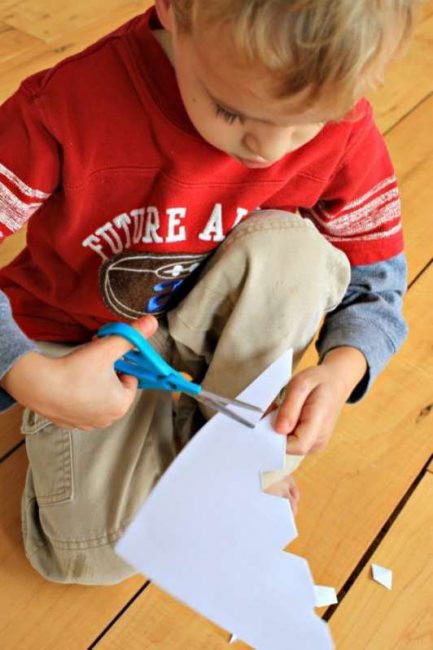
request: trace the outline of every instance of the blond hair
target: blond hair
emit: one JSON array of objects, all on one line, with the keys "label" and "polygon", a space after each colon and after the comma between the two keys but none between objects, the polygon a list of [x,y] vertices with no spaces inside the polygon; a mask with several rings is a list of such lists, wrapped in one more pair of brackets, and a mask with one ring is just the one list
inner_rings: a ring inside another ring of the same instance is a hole
[{"label": "blond hair", "polygon": [[412,31],[420,0],[173,0],[173,7],[180,30],[191,33],[197,27],[203,30],[212,25],[225,26],[236,58],[240,65],[258,65],[264,70],[272,73],[273,91],[276,96],[283,97],[303,93],[303,101],[309,103],[332,96],[334,104],[339,103],[339,111],[346,112],[353,105],[361,79],[367,91],[381,80],[386,65],[402,49]]}]

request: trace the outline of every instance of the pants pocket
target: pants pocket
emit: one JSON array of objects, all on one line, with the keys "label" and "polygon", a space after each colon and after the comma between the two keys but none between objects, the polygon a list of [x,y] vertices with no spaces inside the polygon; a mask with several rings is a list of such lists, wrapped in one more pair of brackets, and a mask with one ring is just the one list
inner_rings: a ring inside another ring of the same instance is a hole
[{"label": "pants pocket", "polygon": [[73,458],[72,431],[58,427],[35,412],[26,409],[23,416],[22,431],[26,439],[26,447],[33,479],[35,495],[39,506],[48,506],[71,501],[73,497]]}]

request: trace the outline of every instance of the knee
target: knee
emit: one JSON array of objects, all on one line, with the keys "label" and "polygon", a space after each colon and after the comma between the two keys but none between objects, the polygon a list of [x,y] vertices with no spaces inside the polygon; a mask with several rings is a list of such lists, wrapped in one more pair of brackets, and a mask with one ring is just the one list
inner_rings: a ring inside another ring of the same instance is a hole
[{"label": "knee", "polygon": [[223,243],[212,261],[212,266],[221,263],[225,277],[229,276],[231,281],[235,278],[256,287],[271,294],[278,294],[284,299],[295,292],[323,304],[324,312],[333,309],[342,299],[350,281],[350,265],[345,254],[328,242],[311,221],[296,214],[280,210],[264,210],[256,212],[234,229]]},{"label": "knee", "polygon": [[290,264],[292,260],[299,258],[302,266],[311,254],[315,256],[319,253],[321,257],[335,255],[345,257],[326,240],[311,221],[297,214],[281,210],[261,210],[256,212],[236,226],[229,234],[219,250],[223,251],[232,248],[235,244],[236,249],[253,252],[255,258],[267,258],[281,255],[285,265]]},{"label": "knee", "polygon": [[312,221],[297,214],[281,210],[261,210],[254,213],[247,219],[236,226],[228,236],[220,248],[222,256],[231,249],[238,251],[238,256],[243,256],[250,259],[252,264],[277,270],[294,271],[298,274],[300,269],[306,269],[310,280],[316,275],[324,276],[330,274],[337,276],[340,282],[348,284],[350,277],[350,265],[345,254],[336,248],[321,234]]},{"label": "knee", "polygon": [[28,559],[33,568],[48,581],[65,584],[76,584],[92,586],[108,586],[117,584],[134,575],[136,571],[116,555],[112,546],[82,549],[63,549],[55,548],[48,542],[31,554],[27,554]]},{"label": "knee", "polygon": [[[36,499],[30,499],[24,494],[22,500],[22,528],[24,548],[26,556],[33,568],[48,581],[66,584],[99,585],[112,585],[121,582],[134,574],[134,569],[118,556],[113,546],[121,533],[98,539],[91,535],[77,539],[57,539],[48,534],[41,519],[38,505]],[[28,474],[27,481],[32,479]]]}]

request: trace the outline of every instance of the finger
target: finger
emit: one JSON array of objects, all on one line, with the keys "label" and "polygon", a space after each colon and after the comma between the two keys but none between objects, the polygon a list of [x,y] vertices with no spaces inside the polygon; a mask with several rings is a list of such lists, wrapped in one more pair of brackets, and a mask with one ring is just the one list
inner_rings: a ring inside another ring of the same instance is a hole
[{"label": "finger", "polygon": [[297,503],[299,503],[301,497],[299,489],[293,479],[293,481],[289,488],[289,493],[293,500]]},{"label": "finger", "polygon": [[[121,336],[113,335],[100,338],[96,342],[103,350],[109,360],[114,361],[121,357],[134,347],[131,343]],[[146,315],[131,323],[133,328],[137,330],[146,338],[151,337],[156,331],[158,327],[158,322],[154,316]]]},{"label": "finger", "polygon": [[294,455],[306,455],[313,452],[322,450],[326,446],[324,442],[318,442],[322,437],[322,427],[320,422],[315,421],[313,422],[306,422],[299,425],[294,434],[289,435],[287,438],[286,453]]},{"label": "finger", "polygon": [[136,396],[138,389],[138,379],[134,376],[126,374],[118,374],[118,379],[122,386],[124,396],[123,407],[125,411],[128,410]]},{"label": "finger", "polygon": [[150,315],[145,315],[132,323],[132,327],[136,329],[146,338],[151,337],[156,331],[158,327],[158,321],[154,316]]},{"label": "finger", "polygon": [[265,493],[285,498],[291,498],[298,502],[300,494],[293,477],[290,475],[280,478],[266,487],[264,490]]},{"label": "finger", "polygon": [[135,393],[137,390],[138,384],[138,380],[135,376],[124,374],[119,374],[119,379],[125,389],[135,395]]},{"label": "finger", "polygon": [[310,447],[309,453],[315,453],[323,451],[327,446],[328,442],[326,439],[321,439],[317,441]]},{"label": "finger", "polygon": [[311,383],[304,378],[298,379],[296,376],[287,386],[284,399],[280,407],[275,423],[275,429],[277,433],[287,434],[293,431],[296,426],[301,415],[303,406],[312,389]]},{"label": "finger", "polygon": [[293,480],[289,488],[289,500],[292,510],[294,516],[296,517],[297,513],[298,513],[298,509],[300,498],[300,492],[296,484]]},{"label": "finger", "polygon": [[293,434],[289,435],[287,439],[287,453],[297,455],[305,455],[311,452],[313,448],[323,437],[323,425],[325,418],[325,410],[320,401],[316,399],[316,395],[314,391],[302,410],[299,421]]}]

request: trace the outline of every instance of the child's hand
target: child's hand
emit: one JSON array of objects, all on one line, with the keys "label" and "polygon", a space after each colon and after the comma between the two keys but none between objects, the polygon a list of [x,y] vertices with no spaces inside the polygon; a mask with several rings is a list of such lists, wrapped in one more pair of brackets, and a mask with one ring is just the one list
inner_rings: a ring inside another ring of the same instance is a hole
[{"label": "child's hand", "polygon": [[[62,428],[78,428],[84,430],[107,427],[126,413],[135,397],[138,383],[135,377],[127,375],[117,375],[113,364],[133,346],[119,335],[101,338],[97,338],[85,345],[81,346],[65,356],[57,358],[51,358],[35,352],[29,353],[20,358],[2,380],[2,386],[18,402],[45,417]],[[155,317],[145,316],[136,321],[133,325],[147,338],[154,334],[158,326]]]},{"label": "child's hand", "polygon": [[355,387],[365,374],[367,366],[364,356],[356,348],[342,347],[330,351],[320,366],[307,368],[293,377],[287,386],[284,399],[279,409],[275,424],[275,431],[287,435],[287,453],[291,454],[302,455],[323,450],[329,442],[342,407]]}]

